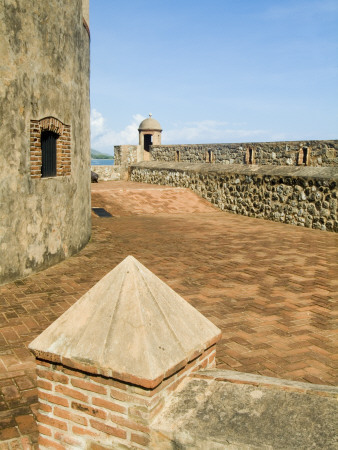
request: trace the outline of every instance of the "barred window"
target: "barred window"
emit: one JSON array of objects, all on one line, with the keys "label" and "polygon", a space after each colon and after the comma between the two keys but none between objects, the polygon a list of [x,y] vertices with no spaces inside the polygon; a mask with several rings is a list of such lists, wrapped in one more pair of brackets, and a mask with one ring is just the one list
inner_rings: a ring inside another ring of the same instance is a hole
[{"label": "barred window", "polygon": [[42,157],[41,176],[44,177],[52,177],[56,176],[56,167],[57,169],[56,158],[57,153],[56,150],[57,148],[56,143],[59,136],[55,133],[51,131],[47,130],[48,131],[42,131],[41,136],[41,145]]}]

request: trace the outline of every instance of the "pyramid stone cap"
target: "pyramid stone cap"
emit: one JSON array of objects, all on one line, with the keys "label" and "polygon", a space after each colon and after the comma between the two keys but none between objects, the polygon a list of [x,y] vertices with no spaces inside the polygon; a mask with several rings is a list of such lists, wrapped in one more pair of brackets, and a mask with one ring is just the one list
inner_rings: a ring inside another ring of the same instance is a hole
[{"label": "pyramid stone cap", "polygon": [[99,374],[142,386],[146,388],[154,388],[164,379],[178,370],[219,340],[221,331],[187,302],[133,257],[128,256],[92,288],[32,342],[29,347],[36,357],[58,363],[94,374]]},{"label": "pyramid stone cap", "polygon": [[161,125],[160,124],[157,120],[152,118],[150,114],[150,117],[142,121],[139,126],[139,131],[148,131],[146,130],[153,131],[162,131]]}]

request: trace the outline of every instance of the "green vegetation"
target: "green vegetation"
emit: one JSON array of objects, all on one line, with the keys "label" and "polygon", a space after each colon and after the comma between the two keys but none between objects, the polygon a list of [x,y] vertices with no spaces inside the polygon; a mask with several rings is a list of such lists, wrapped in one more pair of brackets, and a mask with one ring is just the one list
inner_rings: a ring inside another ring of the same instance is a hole
[{"label": "green vegetation", "polygon": [[114,156],[102,153],[94,149],[91,149],[91,158],[94,159],[114,159]]}]

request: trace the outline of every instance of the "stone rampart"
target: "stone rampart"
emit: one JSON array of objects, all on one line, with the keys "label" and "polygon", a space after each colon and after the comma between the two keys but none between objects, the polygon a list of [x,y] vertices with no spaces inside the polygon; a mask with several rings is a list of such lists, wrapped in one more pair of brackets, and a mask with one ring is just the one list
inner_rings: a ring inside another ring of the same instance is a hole
[{"label": "stone rampart", "polygon": [[333,140],[329,141],[297,141],[275,142],[251,143],[217,144],[170,145],[152,146],[150,151],[152,160],[170,162],[182,162],[199,163],[240,164],[277,165],[295,166],[300,165],[313,166],[317,167],[326,166],[337,166],[338,162],[338,140]]},{"label": "stone rampart", "polygon": [[139,163],[131,166],[130,171],[130,177],[131,181],[143,182],[189,188],[221,209],[232,213],[271,220],[284,223],[331,231],[338,231],[337,212],[337,187],[338,177],[336,169],[332,167],[309,167],[261,166],[253,165],[247,166],[239,165],[203,164],[169,163],[152,161]]},{"label": "stone rampart", "polygon": [[150,449],[183,449],[216,450],[227,449],[231,450],[284,449],[294,450],[314,448],[334,448],[336,442],[335,421],[331,419],[337,414],[337,399],[338,389],[333,387],[297,382],[231,371],[210,369],[193,373],[187,379],[185,384],[180,386],[163,410],[159,412],[152,424]]},{"label": "stone rampart", "polygon": [[128,166],[131,164],[140,160],[140,146],[136,145],[120,145],[118,146],[114,146],[114,164],[119,165],[119,166],[124,165]]},{"label": "stone rampart", "polygon": [[118,146],[114,146],[114,164],[120,167],[119,171],[120,173],[120,179],[126,180],[128,177],[128,173],[130,165],[137,162],[143,160],[143,152],[140,145],[120,145]]},{"label": "stone rampart", "polygon": [[91,170],[98,174],[99,176],[99,181],[116,181],[121,179],[121,173],[122,169],[121,166],[113,165],[93,165],[95,166],[91,166]]}]

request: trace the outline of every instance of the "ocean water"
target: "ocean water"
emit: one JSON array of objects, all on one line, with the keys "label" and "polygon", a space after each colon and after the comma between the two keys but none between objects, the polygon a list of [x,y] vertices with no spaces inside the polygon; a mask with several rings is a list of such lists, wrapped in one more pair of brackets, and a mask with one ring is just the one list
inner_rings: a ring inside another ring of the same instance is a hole
[{"label": "ocean water", "polygon": [[114,159],[91,159],[91,165],[114,165]]}]

